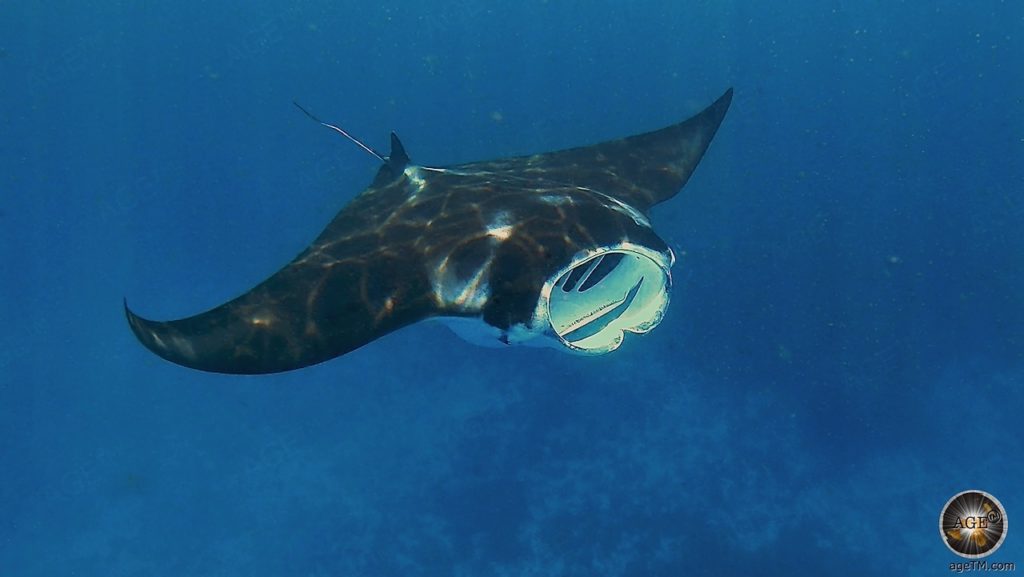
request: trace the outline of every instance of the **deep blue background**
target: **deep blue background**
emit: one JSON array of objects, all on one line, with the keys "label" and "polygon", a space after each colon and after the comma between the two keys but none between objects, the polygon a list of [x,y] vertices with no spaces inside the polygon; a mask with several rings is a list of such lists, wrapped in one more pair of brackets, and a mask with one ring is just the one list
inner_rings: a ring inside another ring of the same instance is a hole
[{"label": "deep blue background", "polygon": [[[946,574],[953,560],[936,532],[940,506],[960,489],[981,488],[1000,497],[1011,519],[1024,519],[1024,9],[1020,2],[796,2],[448,1],[423,2],[215,3],[0,3],[0,575],[498,575]],[[332,362],[292,374],[254,378],[206,375],[163,362],[134,342],[120,310],[123,295],[146,317],[178,317],[206,309],[250,287],[293,257],[374,174],[374,160],[291,108],[294,98],[381,148],[396,129],[416,162],[436,165],[548,150],[659,128],[696,112],[730,85],[737,87],[732,110],[687,190],[655,212],[656,227],[680,255],[673,305],[661,327],[604,358],[580,358],[551,350],[474,348],[433,323],[409,328]],[[1008,540],[990,560],[1024,563],[1024,528],[1012,522]]]}]

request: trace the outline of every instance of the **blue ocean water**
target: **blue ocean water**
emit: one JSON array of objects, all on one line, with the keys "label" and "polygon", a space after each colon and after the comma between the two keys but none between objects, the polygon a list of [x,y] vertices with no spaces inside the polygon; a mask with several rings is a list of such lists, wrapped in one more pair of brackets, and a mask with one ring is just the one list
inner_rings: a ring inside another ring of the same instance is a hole
[{"label": "blue ocean water", "polygon": [[[474,575],[943,575],[958,561],[937,535],[942,505],[959,490],[982,489],[998,497],[1012,520],[1024,511],[1024,5],[1017,2],[613,2],[437,0],[430,2],[338,3],[0,3],[0,555],[0,575]],[[476,348],[433,323],[410,327],[324,365],[271,377],[231,377],[190,371],[162,361],[138,345],[123,320],[122,297],[152,319],[186,316],[238,295],[294,257],[373,176],[376,161],[294,110],[293,98],[380,148],[396,129],[415,162],[439,165],[557,149],[659,128],[695,113],[730,86],[736,89],[732,110],[684,193],[654,211],[655,227],[680,256],[672,305],[662,326],[610,355],[587,359],[550,350]],[[1024,564],[1024,531],[1012,523],[1005,543],[988,561]]]}]

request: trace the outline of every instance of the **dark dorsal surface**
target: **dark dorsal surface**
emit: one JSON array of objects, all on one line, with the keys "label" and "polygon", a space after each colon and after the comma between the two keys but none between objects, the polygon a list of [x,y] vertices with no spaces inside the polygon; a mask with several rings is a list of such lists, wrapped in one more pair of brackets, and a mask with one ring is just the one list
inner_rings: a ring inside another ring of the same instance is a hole
[{"label": "dark dorsal surface", "polygon": [[398,328],[438,315],[477,317],[501,330],[529,321],[542,283],[577,252],[627,241],[660,251],[668,250],[643,219],[651,206],[675,195],[692,174],[723,118],[731,98],[731,89],[704,111],[687,121],[645,134],[557,152],[435,169],[412,165],[397,137],[392,139],[392,153],[371,186],[358,195],[295,260],[245,294],[199,315],[172,321],[149,321],[125,308],[131,328],[143,344],[165,359],[191,368],[222,373],[252,374],[281,372],[315,364],[346,353]]},{"label": "dark dorsal surface", "polygon": [[466,164],[455,168],[486,170],[514,175],[524,178],[561,183],[601,191],[646,214],[653,205],[669,199],[681,190],[699,163],[729,108],[733,96],[730,88],[710,106],[686,121],[650,132],[587,146],[534,155]]}]

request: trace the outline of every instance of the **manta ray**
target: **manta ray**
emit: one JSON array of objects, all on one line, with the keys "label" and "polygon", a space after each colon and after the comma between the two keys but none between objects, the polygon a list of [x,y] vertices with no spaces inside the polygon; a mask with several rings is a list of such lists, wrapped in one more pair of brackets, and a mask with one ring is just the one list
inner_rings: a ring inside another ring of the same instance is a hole
[{"label": "manta ray", "polygon": [[690,178],[723,120],[732,98],[731,88],[708,107],[687,120],[661,129],[597,144],[538,154],[442,167],[414,165],[395,133],[391,134],[389,156],[381,155],[336,126],[313,119],[349,138],[382,162],[373,182],[338,213],[314,241],[289,264],[241,296],[196,316],[168,321],[146,320],[124,305],[129,327],[144,346],[168,361],[198,370],[235,374],[277,373],[314,365],[345,354],[398,329],[429,319],[440,319],[472,342],[495,345],[543,344],[583,354],[602,354],[618,349],[627,334],[644,334],[659,325],[669,303],[675,254],[654,231],[648,216],[653,206],[674,197]]}]

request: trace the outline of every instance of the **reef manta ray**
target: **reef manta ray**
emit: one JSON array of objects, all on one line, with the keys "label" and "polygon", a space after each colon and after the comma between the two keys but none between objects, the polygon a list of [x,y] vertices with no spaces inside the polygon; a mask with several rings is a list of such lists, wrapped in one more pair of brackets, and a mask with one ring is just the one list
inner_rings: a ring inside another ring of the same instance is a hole
[{"label": "reef manta ray", "polygon": [[681,123],[647,133],[566,150],[438,168],[414,165],[393,132],[390,156],[380,155],[332,124],[320,123],[344,134],[383,162],[371,185],[344,207],[310,246],[278,272],[243,295],[199,315],[163,322],[143,319],[124,305],[129,325],[142,344],[164,359],[191,368],[219,373],[254,374],[282,372],[320,363],[351,351],[397,329],[430,318],[444,319],[456,332],[472,341],[496,343],[543,343],[586,354],[603,354],[618,348],[626,333],[646,333],[659,324],[669,303],[674,253],[653,230],[647,216],[654,205],[673,197],[690,178],[727,112],[732,96],[731,88],[702,112]]}]

